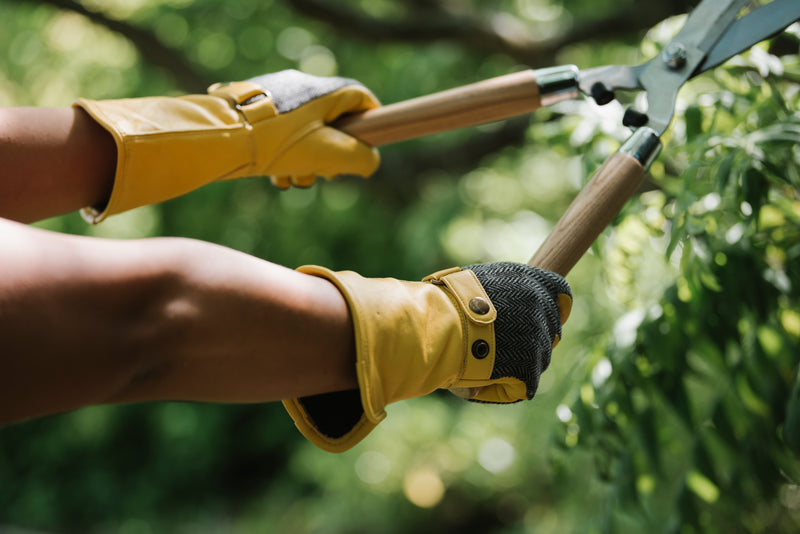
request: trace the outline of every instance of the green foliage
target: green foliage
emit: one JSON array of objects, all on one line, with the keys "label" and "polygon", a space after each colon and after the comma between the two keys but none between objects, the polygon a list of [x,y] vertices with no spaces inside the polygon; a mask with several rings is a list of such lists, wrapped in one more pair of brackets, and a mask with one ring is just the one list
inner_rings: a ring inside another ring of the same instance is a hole
[{"label": "green foliage", "polygon": [[[56,532],[476,532],[795,532],[800,522],[800,371],[800,244],[800,127],[797,55],[779,58],[760,48],[685,86],[662,155],[651,170],[646,191],[631,203],[569,276],[577,299],[563,339],[532,403],[501,407],[474,405],[441,393],[390,406],[388,419],[362,444],[341,456],[323,453],[300,438],[281,406],[221,406],[178,403],[91,408],[0,429],[0,525]],[[526,53],[479,37],[488,26],[505,35],[541,36],[544,46],[562,36],[567,45],[528,56],[548,64],[569,61],[583,66],[633,62],[655,54],[675,24],[660,26],[639,47],[639,31],[609,39],[601,31],[588,41],[568,32],[633,10],[629,1],[543,0],[436,2],[347,1],[336,6],[356,9],[386,31],[410,22],[416,31],[440,23],[438,38],[371,38],[359,24],[326,23],[292,9],[289,0],[84,1],[93,19],[46,4],[0,1],[0,105],[64,106],[78,96],[108,98],[202,91],[206,84],[287,68],[357,77],[388,103],[510,72]],[[383,168],[369,182],[347,177],[306,190],[276,191],[264,178],[218,183],[162,205],[138,209],[89,228],[75,214],[38,223],[51,230],[117,238],[175,235],[212,241],[292,267],[311,262],[372,275],[416,279],[447,265],[496,260],[526,261],[592,171],[629,133],[619,125],[622,109],[577,101],[538,111],[534,117],[382,148]],[[479,20],[469,35],[446,31]],[[638,3],[640,19],[650,12]]]},{"label": "green foliage", "polygon": [[680,267],[680,277],[658,300],[621,318],[603,354],[587,376],[558,443],[564,451],[572,447],[591,449],[599,475],[609,483],[609,495],[616,504],[605,516],[606,531],[624,531],[624,521],[635,515],[638,524],[678,532],[790,532],[798,527],[797,505],[798,359],[800,352],[800,248],[800,199],[797,188],[800,169],[798,100],[796,87],[777,76],[767,81],[751,75],[746,85],[729,70],[718,74],[718,87],[687,109],[685,139],[675,139],[665,154],[681,174],[656,178],[666,194],[662,197],[663,226],[652,231],[669,235],[668,253]]}]

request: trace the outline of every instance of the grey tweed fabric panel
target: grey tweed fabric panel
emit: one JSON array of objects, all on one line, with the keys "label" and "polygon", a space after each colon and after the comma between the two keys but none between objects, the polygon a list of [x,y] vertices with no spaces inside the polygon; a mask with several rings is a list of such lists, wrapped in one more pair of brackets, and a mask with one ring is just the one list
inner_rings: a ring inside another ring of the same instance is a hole
[{"label": "grey tweed fabric panel", "polygon": [[506,262],[465,266],[475,273],[497,310],[497,318],[495,323],[496,361],[491,378],[514,377],[526,383],[528,399],[532,399],[538,387],[541,373],[549,366],[554,336],[561,336],[561,324],[557,302],[558,293],[571,294],[571,290],[563,277],[552,272],[522,264]]}]

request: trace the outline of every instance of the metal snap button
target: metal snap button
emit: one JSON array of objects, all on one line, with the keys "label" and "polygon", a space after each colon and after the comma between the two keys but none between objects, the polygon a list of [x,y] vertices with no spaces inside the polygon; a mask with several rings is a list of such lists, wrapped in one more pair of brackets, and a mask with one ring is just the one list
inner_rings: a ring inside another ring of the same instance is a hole
[{"label": "metal snap button", "polygon": [[471,349],[473,356],[478,359],[484,359],[489,355],[490,351],[490,347],[489,343],[484,340],[480,339],[474,342]]},{"label": "metal snap button", "polygon": [[471,311],[477,314],[481,315],[485,315],[490,311],[491,307],[490,303],[486,299],[482,297],[473,297],[468,304]]}]

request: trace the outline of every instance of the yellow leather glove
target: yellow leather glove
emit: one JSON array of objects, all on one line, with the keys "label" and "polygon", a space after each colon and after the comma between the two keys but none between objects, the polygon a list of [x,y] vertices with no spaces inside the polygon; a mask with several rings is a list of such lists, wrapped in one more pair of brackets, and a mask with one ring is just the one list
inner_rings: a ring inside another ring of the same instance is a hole
[{"label": "yellow leather glove", "polygon": [[392,402],[424,395],[440,388],[448,388],[471,400],[492,403],[510,403],[533,398],[541,374],[549,364],[552,350],[561,337],[561,327],[568,317],[572,302],[571,291],[565,280],[557,274],[525,265],[504,262],[449,269],[435,273],[418,282],[365,278],[351,271],[335,272],[316,266],[301,267],[299,271],[328,279],[336,285],[347,300],[354,325],[358,390],[285,400],[284,405],[301,432],[318,447],[331,452],[342,452],[357,444],[386,417],[385,406]]},{"label": "yellow leather glove", "polygon": [[117,166],[112,193],[105,205],[85,208],[82,213],[87,220],[96,224],[111,214],[177,197],[211,182],[250,176],[271,176],[275,184],[281,188],[312,185],[316,176],[331,178],[339,174],[371,175],[378,168],[379,158],[377,151],[339,130],[325,126],[344,114],[358,112],[377,107],[379,103],[371,93],[356,81],[339,77],[322,78],[290,70],[261,76],[247,81],[212,85],[206,95],[191,95],[176,97],[154,97],[101,101],[80,99],[74,104],[84,109],[114,137],[117,148]]}]

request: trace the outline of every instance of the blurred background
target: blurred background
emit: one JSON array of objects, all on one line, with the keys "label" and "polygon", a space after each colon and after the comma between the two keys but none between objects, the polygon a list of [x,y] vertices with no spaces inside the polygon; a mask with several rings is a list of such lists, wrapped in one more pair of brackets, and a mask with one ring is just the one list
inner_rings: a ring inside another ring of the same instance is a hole
[{"label": "blurred background", "polygon": [[[800,527],[800,147],[799,25],[687,84],[661,154],[640,191],[569,276],[577,301],[534,401],[510,406],[473,405],[442,392],[390,406],[388,419],[366,440],[343,455],[328,454],[305,442],[279,404],[247,406],[164,403],[92,408],[0,428],[0,533],[406,533],[797,532]],[[227,0],[0,1],[0,105],[60,107],[80,96],[98,99],[203,92],[212,82],[237,80],[287,68],[360,79],[386,104],[520,70],[570,63],[583,67],[648,60],[677,32],[692,1],[574,0]],[[215,242],[291,267],[314,263],[364,274],[417,280],[442,267],[497,260],[527,261],[591,173],[630,133],[620,125],[623,109],[635,99],[603,106],[581,99],[508,121],[383,147],[381,169],[369,180],[346,177],[305,190],[277,191],[263,178],[213,184],[182,198],[126,213],[89,227],[75,214],[37,223],[50,230],[125,239],[161,235],[190,237]]]}]

